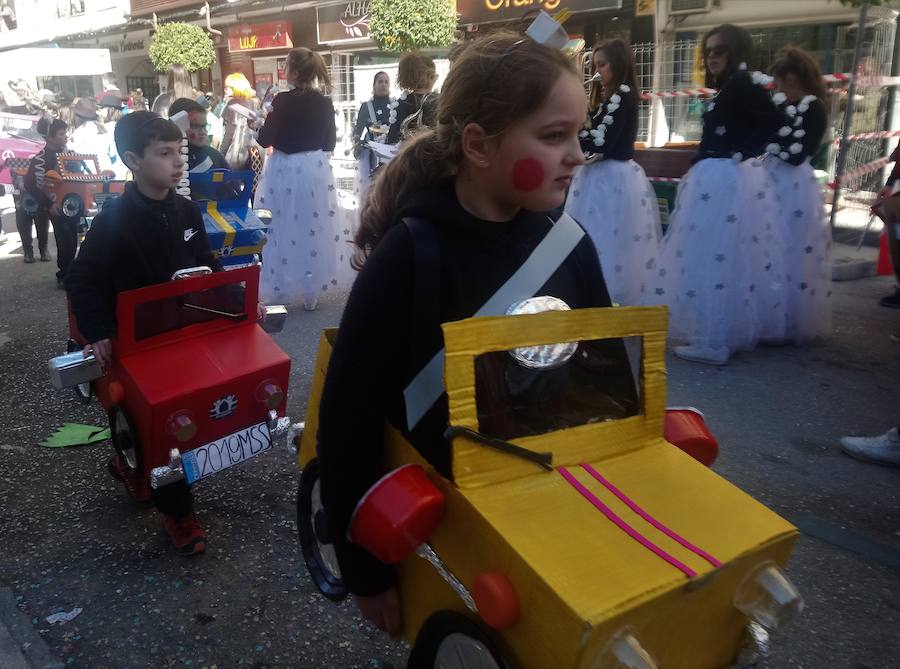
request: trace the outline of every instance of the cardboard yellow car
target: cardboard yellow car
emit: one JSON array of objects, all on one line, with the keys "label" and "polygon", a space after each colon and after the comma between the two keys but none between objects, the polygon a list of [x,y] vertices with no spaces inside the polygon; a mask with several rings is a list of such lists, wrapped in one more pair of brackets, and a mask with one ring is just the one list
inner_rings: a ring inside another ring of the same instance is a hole
[{"label": "cardboard yellow car", "polygon": [[[439,475],[391,424],[386,426],[386,477],[373,488],[358,508],[349,536],[386,561],[396,562],[407,638],[413,646],[409,666],[550,668],[717,669],[739,665],[753,634],[765,636],[802,608],[802,600],[779,568],[787,562],[797,536],[797,529],[663,437],[666,389],[665,346],[668,319],[664,308],[589,309],[470,319],[443,325],[445,349],[444,381],[449,400],[453,482]],[[297,459],[303,471],[298,499],[298,521],[305,561],[321,592],[333,600],[345,595],[333,550],[324,541],[315,455],[319,403],[335,330],[321,337],[306,424]],[[591,343],[621,337],[630,353],[640,395],[640,410],[613,421],[591,407],[603,375],[590,367]],[[541,382],[542,416],[513,400],[515,387]],[[380,497],[403,508],[375,509],[388,524],[367,532],[356,525]],[[393,556],[380,544],[396,530],[420,546]],[[393,478],[404,479],[399,495],[383,494]],[[545,401],[548,393],[565,400],[550,411]],[[485,397],[484,388],[503,389]]]}]

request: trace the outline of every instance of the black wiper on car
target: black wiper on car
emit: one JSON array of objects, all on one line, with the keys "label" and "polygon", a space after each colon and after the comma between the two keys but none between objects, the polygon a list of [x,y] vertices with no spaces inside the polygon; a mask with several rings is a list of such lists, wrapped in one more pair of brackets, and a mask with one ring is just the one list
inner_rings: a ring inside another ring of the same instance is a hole
[{"label": "black wiper on car", "polygon": [[549,471],[553,471],[552,460],[552,452],[535,452],[503,440],[489,437],[469,428],[458,426],[449,426],[444,433],[445,439],[450,440],[458,436],[462,436],[472,440],[479,444],[529,461]]},{"label": "black wiper on car", "polygon": [[231,319],[235,321],[245,320],[247,316],[245,312],[233,313],[185,302],[180,305],[185,308],[190,308]]}]

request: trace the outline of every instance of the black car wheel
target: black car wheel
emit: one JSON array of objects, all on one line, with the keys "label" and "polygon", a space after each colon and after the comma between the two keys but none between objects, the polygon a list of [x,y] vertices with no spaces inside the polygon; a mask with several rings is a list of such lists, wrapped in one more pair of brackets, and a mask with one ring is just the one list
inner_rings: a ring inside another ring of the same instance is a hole
[{"label": "black car wheel", "polygon": [[126,471],[131,474],[138,472],[141,467],[139,442],[136,430],[130,417],[125,410],[119,407],[113,407],[109,413],[109,420],[113,445]]},{"label": "black car wheel", "polygon": [[80,218],[83,214],[85,209],[83,199],[77,193],[70,193],[64,197],[59,207],[59,209],[62,215],[68,218]]},{"label": "black car wheel", "polygon": [[[86,382],[88,383],[77,384],[74,388],[75,395],[80,401],[86,404],[91,403],[93,396],[93,386],[91,382]],[[67,343],[67,353],[70,353],[82,350],[82,347],[74,339],[69,339]]]},{"label": "black car wheel", "polygon": [[297,506],[297,519],[299,538],[304,561],[312,579],[319,590],[329,600],[339,602],[346,598],[348,591],[342,579],[334,548],[328,534],[325,511],[321,500],[318,458],[313,458],[303,469],[298,487]]},{"label": "black car wheel", "polygon": [[419,631],[407,663],[407,669],[509,669],[509,665],[481,625],[474,620],[456,611],[442,610],[429,617]]}]

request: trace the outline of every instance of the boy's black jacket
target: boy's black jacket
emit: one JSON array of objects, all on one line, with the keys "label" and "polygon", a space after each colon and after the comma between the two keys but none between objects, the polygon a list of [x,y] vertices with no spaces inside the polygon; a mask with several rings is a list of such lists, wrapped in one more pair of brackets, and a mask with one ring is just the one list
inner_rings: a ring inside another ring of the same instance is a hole
[{"label": "boy's black jacket", "polygon": [[173,192],[163,201],[153,200],[142,195],[134,182],[129,182],[122,196],[108,202],[101,213],[95,218],[65,279],[71,307],[81,334],[91,343],[116,336],[116,296],[120,292],[169,281],[175,270],[204,265],[216,271],[222,270],[222,265],[211,251],[200,212],[197,205]]}]

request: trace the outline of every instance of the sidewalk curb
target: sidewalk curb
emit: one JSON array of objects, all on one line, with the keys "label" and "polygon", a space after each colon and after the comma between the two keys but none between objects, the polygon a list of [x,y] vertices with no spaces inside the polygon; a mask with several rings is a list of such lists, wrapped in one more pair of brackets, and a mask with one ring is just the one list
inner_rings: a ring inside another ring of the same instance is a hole
[{"label": "sidewalk curb", "polygon": [[4,669],[63,669],[64,663],[51,653],[44,640],[26,616],[16,606],[15,597],[9,588],[0,588],[0,666]]},{"label": "sidewalk curb", "polygon": [[832,281],[849,281],[877,276],[875,261],[841,257],[837,257],[833,259],[832,270]]}]

